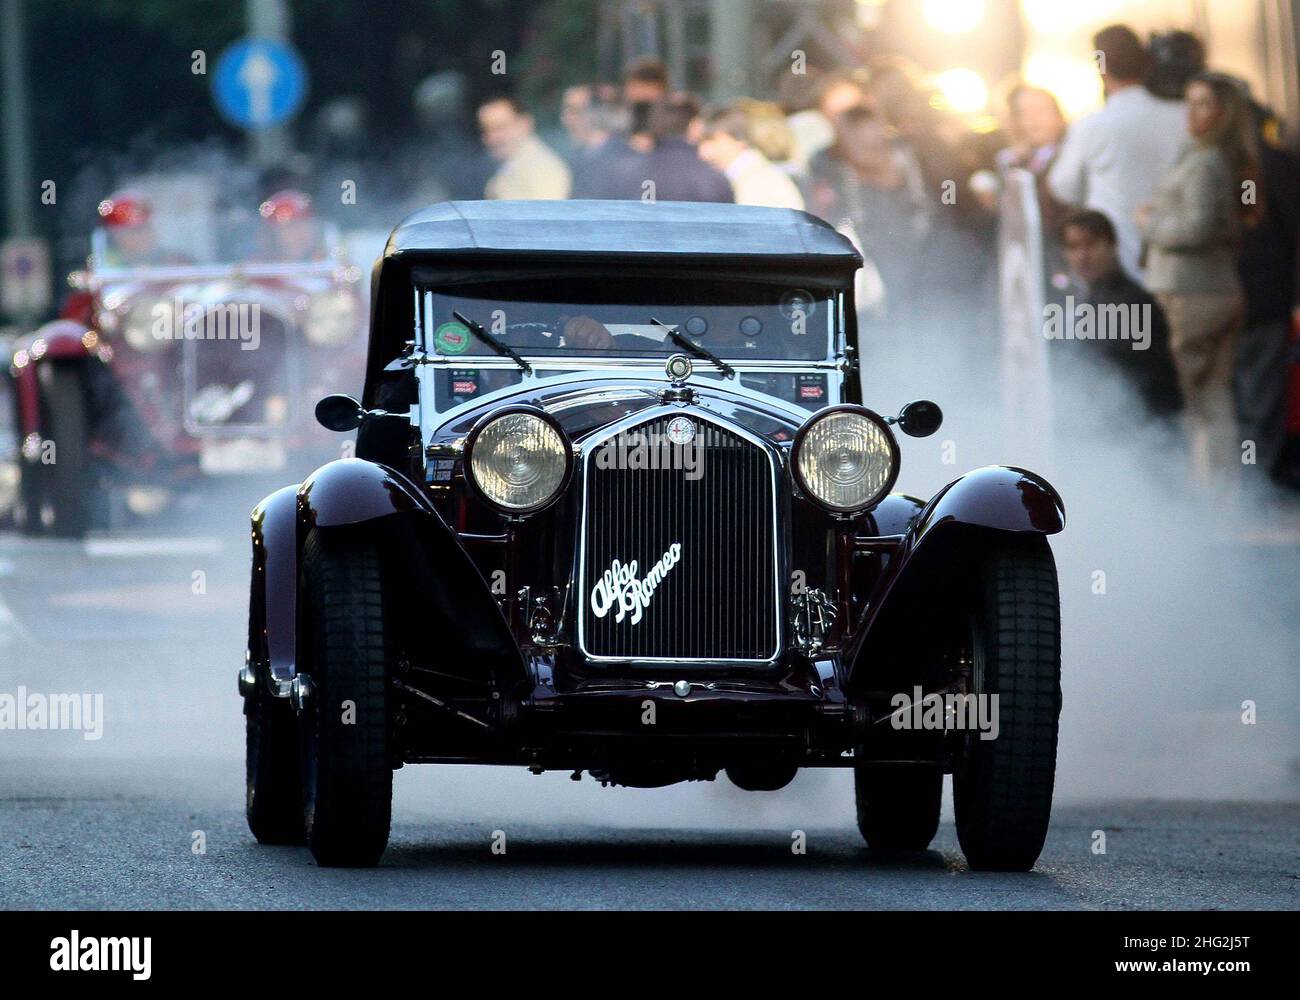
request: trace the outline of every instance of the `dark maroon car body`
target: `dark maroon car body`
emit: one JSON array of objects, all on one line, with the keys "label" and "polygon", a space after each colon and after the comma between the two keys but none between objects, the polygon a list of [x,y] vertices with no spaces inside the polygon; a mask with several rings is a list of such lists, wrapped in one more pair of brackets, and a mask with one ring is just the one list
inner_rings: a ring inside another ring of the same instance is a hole
[{"label": "dark maroon car body", "polygon": [[[368,376],[357,414],[356,458],[334,462],[265,498],[252,513],[253,566],[247,661],[239,682],[244,698],[285,700],[308,689],[297,680],[313,671],[303,551],[308,537],[361,539],[381,554],[385,619],[394,651],[388,690],[390,763],[481,763],[588,772],[604,782],[645,787],[728,774],[741,788],[776,789],[806,766],[913,765],[936,777],[961,765],[961,734],[900,732],[886,724],[893,692],[961,688],[967,599],[974,574],[997,546],[1053,534],[1064,528],[1064,503],[1046,480],[1018,467],[983,467],[957,479],[927,501],[895,492],[849,517],[829,511],[802,490],[791,464],[802,428],[830,408],[862,413],[852,281],[862,259],[846,238],[804,213],[725,206],[502,202],[436,205],[398,226],[375,270]],[[521,348],[531,372],[489,350],[447,357],[434,348],[434,332],[467,286],[506,297],[538,280],[601,288],[646,280],[655,286],[775,284],[826,305],[829,336],[822,357],[795,358],[729,353],[736,377],[724,377],[700,356],[686,381],[664,375],[671,344],[638,358],[574,358],[572,351]],[[491,421],[513,411],[538,413],[558,428],[574,457],[558,495],[537,512],[511,517],[484,500],[467,468],[475,437]],[[761,475],[715,480],[690,498],[669,472],[620,494],[620,471],[599,471],[589,456],[618,429],[649,428],[683,414],[725,455],[754,455]],[[680,534],[717,561],[708,573],[682,564],[656,592],[642,631],[619,634],[593,616],[587,592],[609,559],[638,553],[644,564]],[[323,419],[348,403],[336,399],[322,405]],[[714,518],[705,524],[681,513],[686,509]]]}]

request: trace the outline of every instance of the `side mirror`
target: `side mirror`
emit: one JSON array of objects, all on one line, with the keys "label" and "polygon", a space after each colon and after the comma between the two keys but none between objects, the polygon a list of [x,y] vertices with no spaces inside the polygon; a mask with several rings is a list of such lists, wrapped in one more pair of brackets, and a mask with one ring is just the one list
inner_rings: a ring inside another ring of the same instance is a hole
[{"label": "side mirror", "polygon": [[315,417],[322,426],[331,431],[343,432],[355,429],[361,424],[365,412],[358,401],[345,394],[331,394],[322,398],[315,407]]},{"label": "side mirror", "polygon": [[896,422],[903,432],[914,437],[926,437],[938,430],[942,423],[943,415],[939,406],[930,400],[916,400],[906,404],[901,408]]}]

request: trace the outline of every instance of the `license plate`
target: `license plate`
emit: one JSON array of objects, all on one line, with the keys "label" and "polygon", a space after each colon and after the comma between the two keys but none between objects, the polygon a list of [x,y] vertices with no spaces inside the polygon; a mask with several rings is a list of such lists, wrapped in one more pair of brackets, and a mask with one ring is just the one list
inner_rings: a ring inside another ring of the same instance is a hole
[{"label": "license plate", "polygon": [[286,465],[287,457],[284,443],[277,441],[241,438],[230,440],[207,440],[202,443],[200,454],[200,468],[205,474],[218,475],[280,470]]}]

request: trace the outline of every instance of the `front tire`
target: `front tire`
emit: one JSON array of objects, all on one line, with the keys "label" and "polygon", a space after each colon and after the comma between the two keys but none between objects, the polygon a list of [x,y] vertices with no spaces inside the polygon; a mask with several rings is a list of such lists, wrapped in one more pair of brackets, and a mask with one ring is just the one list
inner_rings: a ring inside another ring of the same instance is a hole
[{"label": "front tire", "polygon": [[296,724],[292,709],[287,699],[271,697],[259,684],[257,690],[245,698],[246,732],[246,816],[249,827],[259,843],[275,845],[300,845],[306,842],[303,815]]},{"label": "front tire", "polygon": [[871,849],[887,851],[925,851],[937,832],[941,807],[943,773],[937,765],[913,764],[868,764],[855,768],[854,777],[858,829]]},{"label": "front tire", "polygon": [[313,686],[300,722],[303,735],[302,756],[303,815],[308,845],[320,866],[375,866],[385,850],[390,830],[392,775],[388,710],[388,661],[391,650],[382,592],[379,554],[372,543],[356,535],[325,538],[314,530],[305,543],[299,591],[306,603],[303,617],[309,658],[303,664]]},{"label": "front tire", "polygon": [[997,695],[998,738],[986,741],[971,733],[954,775],[954,805],[958,840],[972,870],[1026,871],[1032,868],[1042,850],[1050,818],[1061,702],[1059,593],[1055,564],[1046,539],[1037,536],[1003,543],[987,559],[977,593],[972,640],[971,690],[978,695]]},{"label": "front tire", "polygon": [[[88,450],[89,430],[86,399],[79,365],[67,362],[50,362],[38,369],[41,427],[49,436],[41,442],[42,453],[33,460],[20,459],[20,523],[24,533],[49,535],[64,538],[83,538],[91,525],[93,487]],[[44,448],[53,443],[52,461],[46,464]]]},{"label": "front tire", "polygon": [[14,512],[14,521],[21,534],[28,536],[41,536],[44,532],[44,525],[42,521],[42,501],[46,491],[44,480],[46,469],[37,462],[28,461],[20,452],[18,461],[19,481]]}]

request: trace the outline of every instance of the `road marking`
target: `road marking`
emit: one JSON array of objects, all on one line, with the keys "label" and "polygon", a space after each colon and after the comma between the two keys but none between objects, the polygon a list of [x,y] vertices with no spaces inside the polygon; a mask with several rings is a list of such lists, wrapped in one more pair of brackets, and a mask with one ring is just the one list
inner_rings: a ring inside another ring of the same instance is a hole
[{"label": "road marking", "polygon": [[210,555],[219,554],[223,549],[223,543],[217,538],[143,538],[87,539],[84,546],[85,554],[92,558],[118,558]]},{"label": "road marking", "polygon": [[1235,535],[1235,539],[1245,545],[1265,547],[1279,547],[1300,545],[1300,528],[1283,526],[1241,530]]},{"label": "road marking", "polygon": [[37,643],[34,636],[17,618],[1,596],[0,599],[0,646],[7,645],[13,637],[34,647]]}]

